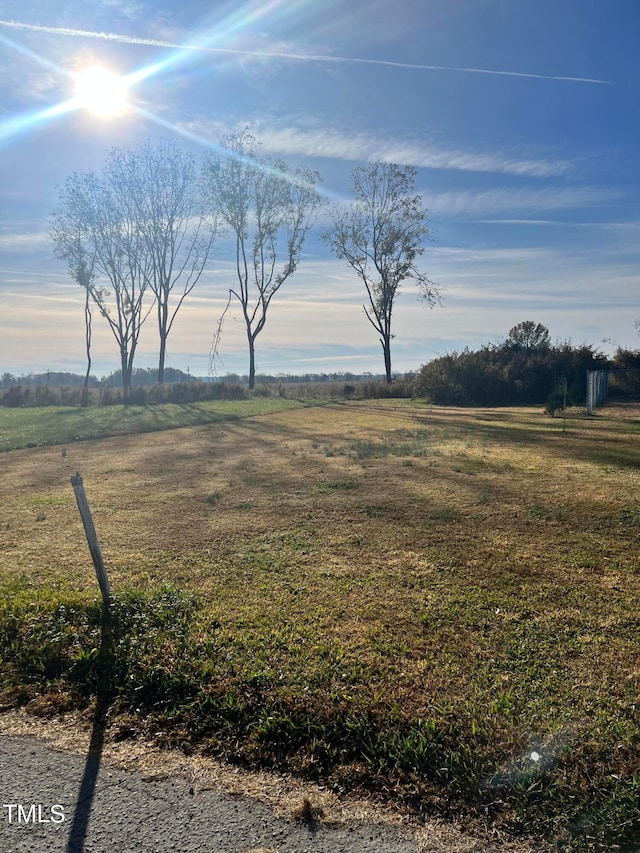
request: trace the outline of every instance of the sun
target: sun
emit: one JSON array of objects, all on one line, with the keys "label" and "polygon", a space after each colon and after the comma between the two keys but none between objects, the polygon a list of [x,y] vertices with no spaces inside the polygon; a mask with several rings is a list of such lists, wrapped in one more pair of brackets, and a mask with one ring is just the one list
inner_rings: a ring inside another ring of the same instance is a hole
[{"label": "sun", "polygon": [[74,76],[76,95],[76,100],[79,106],[84,108],[96,115],[108,118],[117,116],[125,112],[129,106],[127,101],[128,87],[127,79],[114,73],[103,66],[90,66],[79,72]]}]

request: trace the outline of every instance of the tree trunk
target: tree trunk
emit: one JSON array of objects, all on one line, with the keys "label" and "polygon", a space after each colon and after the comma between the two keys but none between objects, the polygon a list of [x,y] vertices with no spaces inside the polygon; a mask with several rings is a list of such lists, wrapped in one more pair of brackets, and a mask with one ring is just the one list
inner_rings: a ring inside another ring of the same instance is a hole
[{"label": "tree trunk", "polygon": [[255,345],[253,337],[249,334],[248,336],[249,350],[249,390],[253,390],[255,382]]},{"label": "tree trunk", "polygon": [[121,369],[122,377],[123,397],[123,401],[126,406],[128,404],[131,381],[131,368],[129,364],[128,354],[126,348],[121,349]]},{"label": "tree trunk", "polygon": [[381,341],[383,349],[384,357],[386,380],[387,384],[391,384],[392,380],[391,373],[391,358],[390,339],[390,335],[385,335]]},{"label": "tree trunk", "polygon": [[164,296],[164,291],[159,291],[157,298],[158,300],[158,319],[160,344],[158,368],[158,375],[157,380],[158,384],[163,384],[167,341],[168,335],[167,329],[168,313],[168,304],[162,300]]},{"label": "tree trunk", "polygon": [[158,384],[163,384],[164,378],[164,374],[166,350],[167,335],[160,332],[160,342],[159,357],[157,381]]},{"label": "tree trunk", "polygon": [[88,405],[88,386],[92,362],[91,359],[91,313],[89,295],[89,288],[86,288],[85,313],[85,336],[87,360],[87,368],[85,376],[82,397],[82,406],[85,407]]}]

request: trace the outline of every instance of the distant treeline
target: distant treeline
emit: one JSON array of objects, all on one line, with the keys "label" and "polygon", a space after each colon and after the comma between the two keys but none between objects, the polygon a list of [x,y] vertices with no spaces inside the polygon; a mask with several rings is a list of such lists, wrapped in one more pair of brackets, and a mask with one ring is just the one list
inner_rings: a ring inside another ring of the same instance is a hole
[{"label": "distant treeline", "polygon": [[[16,376],[7,372],[3,373],[0,377],[0,389],[6,389],[18,385],[33,388],[40,386],[49,386],[53,388],[68,387],[81,387],[84,383],[84,376],[67,372],[63,372],[47,371],[47,372],[36,374],[27,374]],[[95,385],[99,384],[98,380],[92,375],[89,380],[91,385]]]},{"label": "distant treeline", "polygon": [[[67,372],[47,371],[43,373],[16,376],[5,372],[0,378],[0,388],[8,388],[20,385],[30,388],[41,386],[47,386],[51,388],[74,388],[84,386],[85,376]],[[158,377],[158,369],[140,369],[135,370],[133,374],[133,385],[148,386],[156,384]],[[121,371],[115,371],[99,379],[92,375],[89,378],[89,387],[96,388],[103,386],[122,385]],[[181,370],[168,367],[165,370],[165,382],[185,382],[191,379],[190,375]]]},{"label": "distant treeline", "polygon": [[[166,367],[163,384],[157,384],[157,369],[134,370],[128,403],[136,405],[180,404],[219,399],[237,400],[255,396],[322,399],[362,399],[392,397],[417,397],[427,399],[435,404],[465,406],[545,405],[550,414],[566,405],[581,405],[585,403],[587,370],[613,369],[610,385],[611,393],[640,394],[640,352],[618,348],[612,360],[587,343],[576,347],[569,341],[551,344],[548,328],[526,320],[512,328],[504,342],[486,345],[475,351],[466,349],[441,356],[424,365],[419,371],[396,376],[390,385],[382,375],[345,373],[289,375],[257,375],[255,390],[249,391],[247,375],[229,374],[223,378],[195,379],[183,371]],[[0,383],[0,405],[17,407],[54,405],[79,406],[83,404],[83,376],[50,371],[20,378],[4,373]],[[123,404],[121,374],[116,371],[98,380],[92,377],[87,403],[91,405]]]},{"label": "distant treeline", "polygon": [[[284,374],[256,374],[256,380],[260,383],[292,384],[307,383],[360,382],[378,381],[385,378],[383,374],[340,372],[328,373]],[[37,374],[25,374],[18,376],[5,372],[0,378],[0,390],[19,385],[31,388],[39,386],[48,386],[52,388],[68,387],[73,388],[83,386],[85,376],[67,372],[48,371]],[[197,381],[205,383],[248,384],[248,376],[235,373],[229,373],[222,377],[194,377],[190,373],[171,367],[164,367],[164,382],[171,384]],[[158,381],[158,368],[137,368],[132,373],[132,386],[154,386]],[[89,387],[94,388],[107,386],[114,387],[122,385],[122,375],[119,369],[99,379],[92,375],[89,379]],[[405,377],[412,378],[416,376],[416,372],[409,372]],[[395,379],[400,378],[401,374],[394,374]]]},{"label": "distant treeline", "polygon": [[[248,381],[240,382],[228,381],[234,377],[227,377],[223,380],[207,381],[191,378],[186,381],[157,384],[133,384],[127,395],[127,405],[155,405],[163,403],[187,404],[211,400],[239,400],[254,397],[285,397],[291,399],[362,399],[392,397],[413,397],[414,375],[406,377],[397,377],[390,386],[384,378],[363,381],[355,379],[351,382],[327,380],[309,382],[291,378],[286,382],[279,379],[275,381],[257,381],[254,390],[250,391]],[[28,385],[18,382],[0,391],[0,405],[7,407],[67,406],[78,407],[85,405],[120,405],[124,403],[123,391],[116,381],[110,382],[96,382],[94,386],[89,388],[85,399],[84,388],[78,384],[55,387],[50,384]]]}]

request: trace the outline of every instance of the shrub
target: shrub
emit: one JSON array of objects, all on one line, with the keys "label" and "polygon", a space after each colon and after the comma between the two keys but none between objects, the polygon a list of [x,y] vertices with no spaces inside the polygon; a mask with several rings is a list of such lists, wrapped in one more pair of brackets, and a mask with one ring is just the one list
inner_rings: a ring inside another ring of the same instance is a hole
[{"label": "shrub", "polygon": [[411,398],[414,394],[414,385],[413,381],[404,377],[393,379],[392,383],[387,383],[386,380],[369,381],[362,384],[363,399]]},{"label": "shrub", "polygon": [[[81,406],[83,398],[83,387],[76,387],[62,386],[59,391],[59,405],[64,406]],[[43,405],[49,405],[47,402]]]},{"label": "shrub", "polygon": [[17,408],[18,407],[28,406],[32,397],[30,389],[19,384],[10,387],[3,392],[0,398],[0,403],[4,406]]},{"label": "shrub", "polygon": [[[557,412],[562,412],[565,404],[565,390],[563,386],[557,386],[552,392],[547,399],[545,406],[545,412],[553,418]],[[566,401],[567,407],[570,403],[568,397]]]},{"label": "shrub", "polygon": [[475,352],[467,349],[442,356],[424,365],[419,372],[416,384],[416,394],[429,399],[436,404],[491,406],[546,403],[562,379],[566,381],[569,396],[575,405],[585,400],[586,370],[605,368],[608,363],[606,357],[587,344],[575,348],[569,341],[550,347],[546,342],[536,348],[515,347],[509,339],[501,345],[488,345]]},{"label": "shrub", "polygon": [[273,396],[272,390],[272,386],[267,383],[260,383],[255,386],[252,392],[253,396],[258,397],[262,397],[267,398]]},{"label": "shrub", "polygon": [[53,389],[47,385],[38,385],[35,389],[35,393],[34,398],[36,406],[47,406],[56,405],[59,403],[60,395]]},{"label": "shrub", "polygon": [[99,403],[104,406],[122,404],[122,393],[121,389],[118,389],[107,386],[100,389]]}]

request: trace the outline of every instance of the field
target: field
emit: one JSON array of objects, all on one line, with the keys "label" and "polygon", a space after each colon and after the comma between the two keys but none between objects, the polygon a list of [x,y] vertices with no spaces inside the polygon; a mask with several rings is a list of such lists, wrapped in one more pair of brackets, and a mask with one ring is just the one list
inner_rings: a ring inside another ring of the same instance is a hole
[{"label": "field", "polygon": [[249,416],[300,407],[303,403],[295,400],[273,398],[235,401],[196,402],[182,405],[170,404],[155,406],[93,406],[85,408],[60,407],[24,408],[0,408],[0,451],[48,445],[66,444],[112,436],[161,431],[186,426],[227,421]]},{"label": "field", "polygon": [[[287,769],[321,781],[336,791],[366,791],[408,812],[452,816],[546,842],[555,849],[637,850],[640,843],[640,640],[638,540],[640,521],[640,412],[604,409],[591,419],[572,411],[565,426],[536,409],[446,409],[410,401],[387,400],[328,404],[255,414],[240,401],[226,419],[183,428],[14,450],[0,454],[0,651],[4,681],[2,707],[24,704],[34,713],[51,714],[91,703],[104,672],[97,587],[68,476],[82,473],[114,591],[114,643],[108,666],[111,683],[111,729],[119,739],[152,736],[160,743],[198,749],[247,765]],[[0,419],[7,447],[20,446],[19,429]],[[44,440],[34,425],[28,443],[41,444]]]}]

